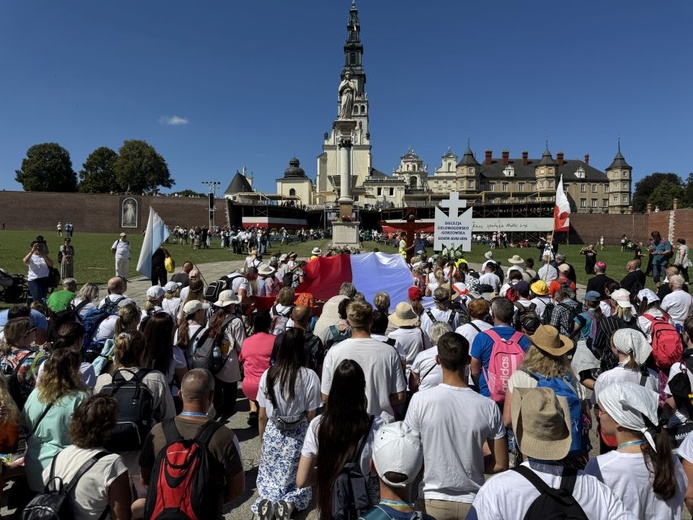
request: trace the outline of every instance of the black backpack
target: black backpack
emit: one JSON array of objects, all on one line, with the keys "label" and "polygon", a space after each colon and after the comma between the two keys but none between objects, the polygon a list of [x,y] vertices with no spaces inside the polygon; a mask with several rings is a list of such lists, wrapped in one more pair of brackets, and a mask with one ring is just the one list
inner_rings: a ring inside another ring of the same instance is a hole
[{"label": "black backpack", "polygon": [[204,289],[203,296],[204,299],[212,303],[217,301],[219,296],[221,292],[227,289],[227,281],[222,279],[212,282]]},{"label": "black backpack", "polygon": [[209,443],[218,429],[222,427],[221,423],[210,421],[202,425],[193,439],[183,439],[175,425],[174,419],[169,419],[161,423],[167,444],[157,455],[153,468],[144,508],[144,518],[180,520],[217,518],[218,495],[221,491],[219,481],[211,476],[218,474],[210,468],[214,461],[208,450]]},{"label": "black backpack", "polygon": [[[83,464],[68,485],[64,485],[62,478],[55,476],[55,465],[58,454],[53,458],[49,479],[42,493],[37,494],[26,506],[21,515],[21,520],[60,520],[74,517],[73,506],[69,495],[80,479],[97,461],[109,453],[105,451],[101,451]],[[108,504],[101,517],[105,517],[105,513],[111,509]]]},{"label": "black backpack", "polygon": [[231,349],[236,345],[229,346],[229,351],[225,357],[221,350],[225,340],[225,333],[226,329],[236,318],[233,317],[224,323],[218,332],[207,325],[191,342],[190,347],[190,356],[192,368],[202,368],[208,370],[214,375],[220,372],[226,362]]},{"label": "black backpack", "polygon": [[[453,308],[450,313],[449,317],[446,323],[451,327],[452,327],[455,319],[456,313],[456,312]],[[426,313],[429,318],[433,324],[440,322],[440,320],[437,320],[430,309],[426,309]]]},{"label": "black backpack", "polygon": [[370,432],[375,417],[371,415],[366,432],[359,444],[354,458],[346,464],[337,477],[332,490],[332,520],[355,520],[365,513],[371,506],[371,499],[368,489],[368,477],[363,475],[360,466],[360,457]]},{"label": "black backpack", "polygon": [[524,520],[588,520],[587,516],[572,494],[578,473],[565,467],[559,489],[548,486],[536,473],[526,466],[519,466],[512,469],[524,477],[540,492],[540,496],[533,501],[524,516]]},{"label": "black backpack", "polygon": [[[153,395],[142,379],[152,370],[146,369],[140,369],[136,372],[129,369],[120,369],[113,375],[112,382],[102,388],[100,394],[114,397],[118,403],[116,426],[111,436],[103,447],[110,451],[117,453],[140,450],[146,437],[154,424],[154,418]],[[129,381],[121,374],[124,371],[130,372],[133,376]]]}]

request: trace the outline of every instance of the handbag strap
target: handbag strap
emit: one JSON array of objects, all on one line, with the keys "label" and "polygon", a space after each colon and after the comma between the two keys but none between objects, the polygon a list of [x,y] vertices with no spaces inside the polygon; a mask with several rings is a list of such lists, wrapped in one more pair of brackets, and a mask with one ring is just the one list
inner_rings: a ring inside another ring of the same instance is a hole
[{"label": "handbag strap", "polygon": [[359,460],[368,438],[374,421],[375,416],[371,414],[368,423],[368,427],[364,435],[360,441],[358,448],[352,462],[356,463]]},{"label": "handbag strap", "polygon": [[27,440],[33,436],[42,420],[44,419],[48,412],[52,407],[54,403],[50,403],[42,412],[37,421],[34,425],[31,431],[27,437]]}]

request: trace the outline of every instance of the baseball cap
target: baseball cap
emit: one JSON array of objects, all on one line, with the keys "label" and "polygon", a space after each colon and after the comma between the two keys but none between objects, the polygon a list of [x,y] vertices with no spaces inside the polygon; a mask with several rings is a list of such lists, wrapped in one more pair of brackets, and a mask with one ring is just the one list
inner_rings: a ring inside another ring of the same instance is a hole
[{"label": "baseball cap", "polygon": [[161,298],[165,293],[166,291],[160,286],[158,285],[150,287],[146,292],[146,295],[148,298],[155,299]]},{"label": "baseball cap", "polygon": [[632,307],[632,303],[630,301],[630,293],[625,289],[619,289],[611,292],[610,298],[614,300],[619,306],[625,308]]},{"label": "baseball cap", "polygon": [[202,302],[198,300],[191,300],[186,303],[183,308],[184,313],[189,316],[193,314],[202,309],[206,308],[206,305]]},{"label": "baseball cap", "polygon": [[122,232],[121,232],[119,236],[122,237],[126,237],[127,235],[126,233]]},{"label": "baseball cap", "polygon": [[177,282],[169,281],[164,287],[165,291],[170,293],[175,292],[178,288],[182,286],[182,284]]},{"label": "baseball cap", "polygon": [[[419,474],[423,461],[423,451],[419,434],[401,421],[384,425],[375,433],[373,445],[372,460],[380,479],[389,486],[395,488],[402,488],[413,482]],[[389,473],[399,473],[407,477],[403,482],[393,482],[387,479],[385,475]]]},{"label": "baseball cap", "polygon": [[570,266],[567,264],[561,264],[558,266],[558,270],[561,272],[569,272],[570,270]]},{"label": "baseball cap", "polygon": [[587,291],[584,297],[585,302],[586,301],[600,301],[601,299],[600,293],[597,291]]}]

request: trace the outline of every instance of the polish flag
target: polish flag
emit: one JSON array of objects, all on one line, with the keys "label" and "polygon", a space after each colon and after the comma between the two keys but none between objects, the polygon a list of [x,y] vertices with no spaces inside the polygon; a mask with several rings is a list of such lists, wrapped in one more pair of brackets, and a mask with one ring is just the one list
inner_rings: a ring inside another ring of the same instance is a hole
[{"label": "polish flag", "polygon": [[569,201],[563,189],[563,180],[561,176],[557,189],[555,200],[554,215],[554,232],[559,231],[569,231],[569,226],[570,206]]},{"label": "polish flag", "polygon": [[325,301],[339,293],[340,286],[344,282],[352,282],[358,291],[364,294],[366,301],[372,304],[376,292],[384,291],[389,294],[391,301],[391,311],[399,302],[408,301],[408,290],[413,284],[414,280],[408,265],[402,254],[389,254],[379,252],[362,254],[342,254],[326,257],[319,257],[309,261],[305,268],[305,282],[296,289],[296,293],[306,292],[311,294],[317,299]]}]

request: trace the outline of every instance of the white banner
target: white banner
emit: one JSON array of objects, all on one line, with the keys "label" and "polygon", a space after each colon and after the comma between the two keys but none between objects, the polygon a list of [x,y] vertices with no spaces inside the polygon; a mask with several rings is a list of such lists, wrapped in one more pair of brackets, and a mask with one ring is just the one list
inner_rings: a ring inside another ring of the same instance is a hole
[{"label": "white banner", "polygon": [[495,231],[516,232],[551,232],[553,229],[553,218],[514,218],[510,219],[500,218],[473,218],[473,232],[491,232]]}]

